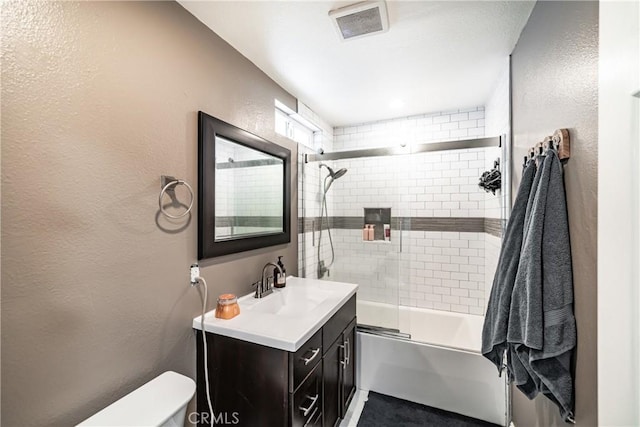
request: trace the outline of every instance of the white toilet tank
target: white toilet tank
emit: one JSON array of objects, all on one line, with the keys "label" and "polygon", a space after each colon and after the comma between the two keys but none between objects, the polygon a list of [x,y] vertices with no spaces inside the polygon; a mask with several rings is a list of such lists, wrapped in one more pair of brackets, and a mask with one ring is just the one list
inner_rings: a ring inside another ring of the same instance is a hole
[{"label": "white toilet tank", "polygon": [[187,406],[195,393],[196,385],[192,379],[172,371],[167,371],[159,376],[110,405],[79,424],[77,426],[95,426],[110,427],[123,426],[183,427]]}]

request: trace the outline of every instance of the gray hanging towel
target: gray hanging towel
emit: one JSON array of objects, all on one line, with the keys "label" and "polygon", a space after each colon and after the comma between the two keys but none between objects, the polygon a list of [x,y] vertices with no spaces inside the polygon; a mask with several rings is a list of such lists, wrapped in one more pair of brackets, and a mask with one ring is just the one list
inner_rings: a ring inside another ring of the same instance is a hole
[{"label": "gray hanging towel", "polygon": [[542,164],[539,184],[525,218],[523,242],[518,270],[513,290],[507,335],[515,384],[531,399],[540,391],[558,406],[565,422],[573,418],[574,394],[570,362],[576,343],[576,328],[573,310],[573,284],[569,229],[562,165],[555,151],[549,150]]},{"label": "gray hanging towel", "polygon": [[[528,349],[519,347],[520,355],[516,352],[516,348],[507,336],[508,355],[507,358],[507,368],[509,375],[509,380],[515,384],[529,399],[533,399],[537,395],[539,387],[539,380],[536,375],[532,372],[528,363]],[[537,169],[527,203],[523,224],[523,246],[525,243],[525,239],[528,233],[532,231],[531,227],[532,213],[535,207],[539,207],[540,199],[540,183],[543,173],[542,165],[546,157],[546,155],[537,155],[535,163],[541,166]],[[520,266],[520,258],[517,265],[518,270]],[[511,305],[508,312],[511,317]],[[514,279],[514,287],[517,276]],[[522,256],[522,249],[519,255]],[[524,363],[520,360],[524,360]]]},{"label": "gray hanging towel", "polygon": [[507,347],[507,328],[513,287],[518,267],[523,237],[523,226],[529,197],[536,172],[535,162],[531,161],[524,168],[522,179],[503,239],[501,249],[488,303],[487,311],[485,316],[482,334],[482,355],[495,364],[499,372],[502,371],[504,351]]}]

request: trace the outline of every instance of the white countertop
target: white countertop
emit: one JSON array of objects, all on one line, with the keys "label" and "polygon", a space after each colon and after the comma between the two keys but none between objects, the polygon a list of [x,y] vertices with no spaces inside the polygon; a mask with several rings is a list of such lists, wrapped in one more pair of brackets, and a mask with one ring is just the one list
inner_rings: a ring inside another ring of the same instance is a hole
[{"label": "white countertop", "polygon": [[[241,313],[233,319],[227,320],[215,318],[215,309],[205,314],[204,325],[205,331],[283,350],[295,352],[315,333],[356,293],[358,285],[354,284],[313,279],[300,278],[289,276],[285,288],[279,289],[275,288],[273,293],[261,299],[254,298],[254,293],[238,298]],[[202,330],[201,315],[193,319],[193,329]]]}]

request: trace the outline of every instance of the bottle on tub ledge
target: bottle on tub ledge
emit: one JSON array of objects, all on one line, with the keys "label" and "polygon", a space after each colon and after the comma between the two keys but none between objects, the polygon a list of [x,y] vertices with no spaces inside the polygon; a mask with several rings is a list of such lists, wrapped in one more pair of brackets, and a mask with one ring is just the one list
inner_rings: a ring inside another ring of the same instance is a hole
[{"label": "bottle on tub ledge", "polygon": [[277,268],[274,268],[274,286],[277,288],[284,288],[286,285],[286,269],[282,261],[283,256],[278,256],[278,260],[277,265],[281,268],[282,272],[282,275],[280,272]]},{"label": "bottle on tub ledge", "polygon": [[391,233],[390,224],[384,224],[384,241],[390,241]]}]

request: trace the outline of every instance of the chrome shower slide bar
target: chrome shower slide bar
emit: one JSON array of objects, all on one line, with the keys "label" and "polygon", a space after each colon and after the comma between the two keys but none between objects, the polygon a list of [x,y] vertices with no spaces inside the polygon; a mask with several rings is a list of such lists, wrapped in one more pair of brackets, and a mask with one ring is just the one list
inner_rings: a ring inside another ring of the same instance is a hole
[{"label": "chrome shower slide bar", "polygon": [[407,147],[391,147],[364,149],[343,151],[317,154],[305,154],[305,163],[320,161],[347,159],[355,158],[384,156],[414,154],[428,152],[479,148],[494,147],[502,147],[502,137],[497,136],[495,137],[489,137],[461,140],[446,141],[414,145]]}]

